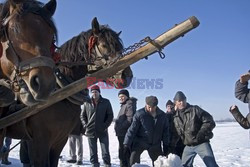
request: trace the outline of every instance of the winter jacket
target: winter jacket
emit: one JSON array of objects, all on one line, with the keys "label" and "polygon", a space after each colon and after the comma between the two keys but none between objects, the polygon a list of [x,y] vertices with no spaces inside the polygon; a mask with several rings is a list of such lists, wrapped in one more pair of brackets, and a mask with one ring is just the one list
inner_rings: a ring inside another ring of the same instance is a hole
[{"label": "winter jacket", "polygon": [[247,114],[246,118],[241,114],[237,106],[234,110],[230,111],[234,117],[237,122],[245,129],[250,129],[250,113]]},{"label": "winter jacket", "polygon": [[115,122],[114,129],[115,127],[116,136],[125,136],[126,133],[132,122],[133,116],[136,110],[136,109],[133,104],[133,101],[129,99],[125,102],[126,103],[121,104],[121,107],[116,120]]},{"label": "winter jacket", "polygon": [[108,128],[111,124],[113,119],[113,112],[111,104],[109,100],[104,98],[100,97],[96,106],[95,108],[93,104],[94,103],[91,103],[85,102],[82,107],[82,112],[81,110],[80,118],[84,128],[86,128],[86,132],[85,133],[86,136],[91,138],[96,137],[101,137],[108,134]]},{"label": "winter jacket", "polygon": [[[197,106],[192,106],[194,105],[187,104],[187,107],[182,111],[177,110],[175,115],[174,116],[174,122],[177,132],[181,138],[185,146],[186,145],[191,146],[195,146],[209,141],[213,136],[213,135],[212,131],[215,126],[215,123],[212,116],[209,113]],[[182,112],[184,113],[179,113]]]},{"label": "winter jacket", "polygon": [[[137,111],[133,117],[133,121],[126,134],[123,144],[133,149],[133,147],[138,147],[142,148],[146,150],[152,149],[156,148],[156,149],[160,148],[161,150],[161,144],[163,141],[163,147],[164,153],[166,153],[168,148],[169,140],[169,127],[167,117],[165,113],[157,107],[156,114],[155,118],[143,108]],[[133,142],[133,146],[132,145]]]},{"label": "winter jacket", "polygon": [[239,79],[236,83],[235,88],[235,97],[239,99],[241,101],[245,103],[248,103],[249,109],[249,113],[250,111],[250,90],[248,88],[248,82],[244,83],[241,83]]},{"label": "winter jacket", "polygon": [[169,114],[169,112],[165,113],[167,114],[167,116],[169,123],[170,137],[169,148],[169,152],[175,154],[179,155],[181,157],[180,155],[183,153],[177,153],[178,149],[183,150],[185,146],[182,141],[179,135],[178,134],[174,124],[174,116],[176,113],[173,108],[172,110]]}]

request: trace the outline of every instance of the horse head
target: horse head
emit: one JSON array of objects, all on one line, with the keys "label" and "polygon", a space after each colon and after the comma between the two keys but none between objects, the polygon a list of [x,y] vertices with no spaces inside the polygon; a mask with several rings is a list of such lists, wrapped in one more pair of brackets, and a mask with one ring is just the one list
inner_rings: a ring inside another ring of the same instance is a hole
[{"label": "horse head", "polygon": [[[101,66],[104,68],[107,66],[111,65],[117,61],[118,59],[122,57],[122,53],[124,49],[123,46],[122,41],[119,36],[120,36],[121,32],[117,33],[108,27],[103,25],[101,27],[99,24],[96,17],[92,20],[92,35],[89,40],[89,55],[95,55],[94,60],[94,67],[98,67]],[[130,67],[128,67],[120,71],[115,75],[109,78],[102,80],[108,84],[114,86],[117,88],[124,88],[128,86],[129,86],[133,76],[132,71]],[[89,66],[91,70],[93,66]],[[94,42],[91,41],[93,40]]]},{"label": "horse head", "polygon": [[55,64],[52,58],[51,48],[53,45],[57,37],[57,30],[51,18],[55,11],[56,7],[56,0],[52,0],[44,5],[42,3],[32,0],[9,0],[2,4],[2,9],[0,17],[1,25],[1,29],[0,34],[2,53],[0,53],[1,59],[0,65],[2,74],[1,78],[5,78],[8,79],[12,90],[18,94],[22,102],[27,105],[31,105],[39,101],[43,101],[47,99],[52,91],[55,89],[55,83],[54,68]]},{"label": "horse head", "polygon": [[[100,25],[97,19],[98,18],[94,18],[91,24],[92,28],[85,32],[81,33],[65,43],[61,46],[59,51],[62,57],[62,61],[72,62],[83,61],[89,65],[75,66],[71,68],[63,67],[64,73],[69,75],[74,78],[73,80],[79,79],[83,77],[87,74],[93,73],[99,70],[107,67],[115,63],[118,59],[122,57],[122,53],[124,49],[122,42],[119,36],[120,32],[118,33],[114,31],[107,25]],[[115,75],[107,79],[103,77],[103,81],[110,85],[114,86],[118,88],[125,87],[129,86],[133,76],[132,71],[129,66],[125,69],[120,71]]]}]

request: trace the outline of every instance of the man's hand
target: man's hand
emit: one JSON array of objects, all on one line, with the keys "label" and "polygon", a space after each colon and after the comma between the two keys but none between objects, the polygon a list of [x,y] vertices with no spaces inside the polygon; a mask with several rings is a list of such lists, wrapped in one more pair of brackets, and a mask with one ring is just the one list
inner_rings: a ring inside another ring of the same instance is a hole
[{"label": "man's hand", "polygon": [[232,105],[229,110],[231,113],[235,111],[238,111],[238,107],[236,105]]},{"label": "man's hand", "polygon": [[250,80],[250,72],[247,73],[240,76],[240,81],[241,83],[245,83],[249,81],[247,80]]},{"label": "man's hand", "polygon": [[124,145],[123,154],[127,157],[130,155],[131,151],[129,147],[130,146]]}]

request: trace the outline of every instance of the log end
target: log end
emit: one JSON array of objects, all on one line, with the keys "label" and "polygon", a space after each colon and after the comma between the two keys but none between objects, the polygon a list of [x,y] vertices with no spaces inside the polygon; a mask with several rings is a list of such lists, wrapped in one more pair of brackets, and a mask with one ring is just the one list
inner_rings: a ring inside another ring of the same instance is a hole
[{"label": "log end", "polygon": [[189,19],[194,28],[198,27],[200,23],[198,19],[194,16],[190,17]]}]

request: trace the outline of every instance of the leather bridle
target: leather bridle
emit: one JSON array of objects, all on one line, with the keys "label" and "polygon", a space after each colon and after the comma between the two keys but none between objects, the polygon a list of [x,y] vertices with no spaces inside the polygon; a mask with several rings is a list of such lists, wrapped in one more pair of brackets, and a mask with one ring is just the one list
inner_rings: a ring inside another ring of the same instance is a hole
[{"label": "leather bridle", "polygon": [[4,50],[11,49],[13,54],[12,56],[16,56],[15,57],[17,61],[18,62],[14,63],[12,61],[14,68],[14,69],[12,73],[9,78],[11,80],[7,82],[14,84],[11,86],[13,91],[18,91],[17,89],[13,88],[13,85],[20,87],[20,81],[23,76],[27,75],[27,71],[28,72],[32,69],[39,67],[48,67],[54,69],[55,65],[55,63],[53,59],[49,57],[42,56],[38,56],[30,59],[25,60],[21,60],[21,56],[18,54],[13,46],[13,41],[9,38],[8,31],[8,24],[9,22],[13,17],[15,13],[13,12],[11,15],[4,19],[4,20],[2,24],[3,35],[5,36],[8,46],[9,47]]}]

